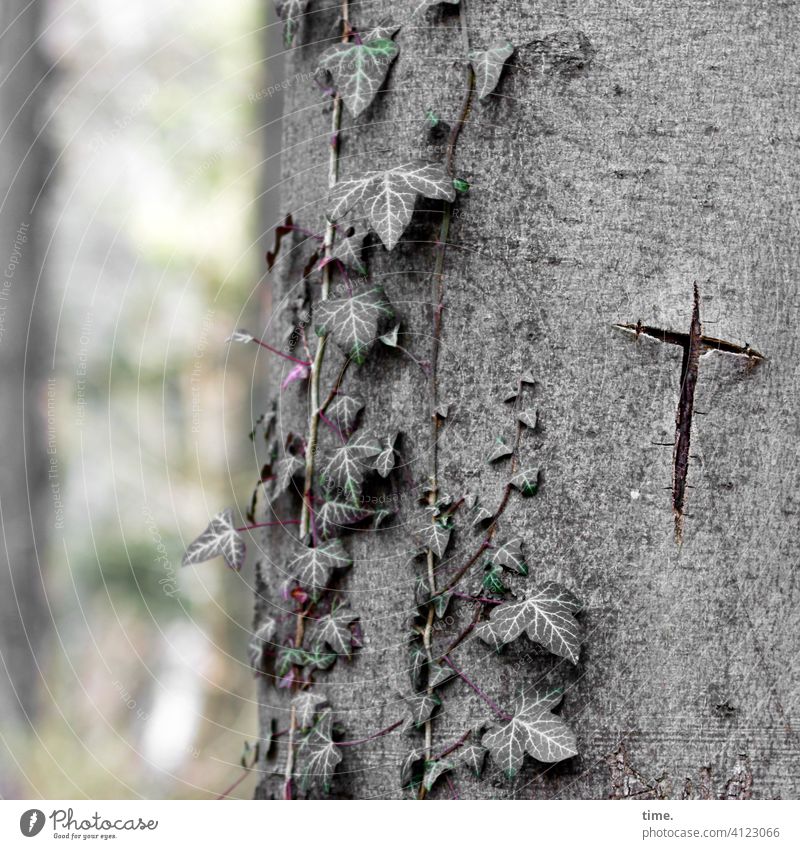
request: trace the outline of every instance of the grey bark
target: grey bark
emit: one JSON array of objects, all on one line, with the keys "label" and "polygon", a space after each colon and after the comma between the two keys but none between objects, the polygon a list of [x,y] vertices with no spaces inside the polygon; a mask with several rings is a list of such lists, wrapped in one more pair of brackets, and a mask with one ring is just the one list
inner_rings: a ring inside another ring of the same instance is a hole
[{"label": "grey bark", "polygon": [[[505,35],[518,47],[496,95],[485,105],[474,105],[456,152],[456,170],[472,187],[459,203],[446,260],[446,292],[438,383],[451,411],[439,439],[440,485],[454,497],[475,492],[490,509],[498,504],[508,465],[484,462],[495,436],[513,436],[514,420],[501,389],[525,370],[533,371],[540,429],[523,435],[522,456],[543,468],[540,494],[528,500],[513,497],[500,525],[500,537],[523,536],[531,565],[531,583],[557,579],[584,600],[585,645],[577,668],[538,652],[523,638],[499,656],[475,640],[456,650],[459,666],[501,705],[546,676],[566,685],[561,714],[577,732],[580,756],[552,767],[529,762],[511,783],[490,763],[481,781],[457,773],[458,794],[467,798],[796,798],[800,782],[796,721],[800,620],[797,574],[798,505],[797,226],[798,62],[796,5],[787,3],[645,0],[635,6],[567,2],[550,6],[504,0],[468,5],[470,42],[476,50]],[[395,480],[400,516],[378,534],[355,534],[346,540],[357,562],[340,584],[360,615],[366,645],[353,659],[315,677],[349,738],[363,737],[405,716],[398,694],[409,691],[406,623],[414,607],[413,583],[423,566],[411,559],[408,529],[417,509],[411,486],[428,475],[430,413],[424,376],[409,360],[382,349],[346,377],[345,389],[366,399],[365,427],[403,431],[402,455],[408,469]],[[422,124],[428,108],[452,124],[464,90],[456,11],[443,6],[397,36],[401,51],[381,96],[360,121],[344,117],[341,176],[427,154]],[[679,347],[618,332],[612,324],[638,322],[688,333],[694,281],[699,284],[704,333],[751,345],[768,358],[756,368],[743,357],[711,352],[700,357],[683,545],[674,540],[670,486],[673,441],[682,360]],[[432,273],[440,206],[426,203],[391,256],[378,246],[369,253],[370,271],[385,287],[403,322],[407,345],[420,360],[430,355]],[[286,88],[284,209],[306,227],[323,227],[329,117],[314,86],[296,84]],[[399,765],[422,738],[399,732],[345,751],[333,794],[361,798],[399,797]],[[443,689],[444,710],[433,726],[436,752],[472,725],[494,722],[490,709],[458,680]],[[266,536],[256,619],[288,610],[278,591],[295,544],[284,534]],[[310,70],[337,27],[331,10],[314,12],[289,60],[286,79]],[[277,279],[275,340],[294,318],[286,305],[299,295],[303,259],[296,250]],[[288,725],[286,695],[264,677],[259,685],[263,727]],[[409,14],[412,2],[350,4],[357,28]],[[304,398],[295,385],[280,398],[282,432],[304,433]],[[267,760],[259,796],[279,795],[285,737]],[[450,556],[459,565],[481,540],[459,513]],[[456,622],[436,638],[451,639],[469,620],[456,602]],[[330,385],[341,361],[331,345],[324,385]],[[299,509],[285,498],[275,512]]]},{"label": "grey bark", "polygon": [[36,128],[42,98],[42,65],[37,45],[41,4],[9,0],[0,8],[0,213],[0,249],[3,253],[0,274],[0,398],[0,446],[0,504],[2,532],[0,555],[0,711],[10,732],[16,724],[32,721],[35,715],[39,654],[49,618],[43,589],[42,558],[48,527],[55,519],[56,503],[51,501],[45,423],[48,402],[46,376],[47,352],[43,334],[41,260],[46,237],[41,231],[41,197],[47,157]]}]

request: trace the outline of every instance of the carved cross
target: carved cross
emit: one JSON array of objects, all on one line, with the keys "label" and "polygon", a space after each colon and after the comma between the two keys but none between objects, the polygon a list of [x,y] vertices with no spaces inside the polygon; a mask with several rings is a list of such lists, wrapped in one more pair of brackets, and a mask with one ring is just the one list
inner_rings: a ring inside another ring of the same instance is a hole
[{"label": "carved cross", "polygon": [[703,335],[700,317],[700,297],[697,284],[695,284],[691,322],[688,334],[675,332],[645,325],[640,322],[636,324],[615,324],[616,328],[639,335],[646,335],[668,344],[679,345],[683,350],[680,389],[676,418],[676,427],[673,456],[672,501],[675,520],[676,541],[680,543],[682,539],[684,510],[690,454],[691,429],[694,406],[694,397],[699,371],[699,359],[702,354],[715,350],[746,357],[755,362],[763,360],[764,356],[746,344],[742,346],[723,340]]}]

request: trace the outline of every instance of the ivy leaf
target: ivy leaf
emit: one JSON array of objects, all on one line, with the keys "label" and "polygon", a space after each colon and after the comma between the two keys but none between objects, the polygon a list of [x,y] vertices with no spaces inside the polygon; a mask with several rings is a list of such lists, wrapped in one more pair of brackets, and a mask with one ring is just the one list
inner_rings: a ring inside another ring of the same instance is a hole
[{"label": "ivy leaf", "polygon": [[297,694],[291,701],[291,706],[295,708],[295,713],[297,726],[301,729],[309,728],[313,726],[315,718],[319,712],[320,708],[326,705],[327,701],[326,697],[322,695],[313,693],[311,690],[305,690]]},{"label": "ivy leaf", "polygon": [[484,576],[482,583],[485,589],[492,594],[501,595],[505,594],[508,590],[503,581],[503,576],[502,569],[498,566],[491,566]]},{"label": "ivy leaf", "polygon": [[475,516],[472,523],[473,527],[478,525],[492,518],[494,514],[485,507],[479,505],[475,512]]},{"label": "ivy leaf", "polygon": [[346,228],[344,237],[337,240],[331,254],[332,258],[337,259],[347,267],[362,275],[366,274],[366,267],[362,261],[361,256],[364,240],[370,230],[362,220]]},{"label": "ivy leaf", "polygon": [[434,521],[429,523],[425,523],[422,527],[418,529],[416,535],[420,543],[423,548],[432,550],[437,557],[442,558],[446,550],[449,543],[451,533],[451,529],[444,527],[439,521]]},{"label": "ivy leaf", "polygon": [[351,566],[353,562],[339,539],[318,547],[307,548],[289,564],[288,569],[302,587],[308,590],[313,600],[317,600],[322,590],[326,588],[332,573],[335,569],[347,568]]},{"label": "ivy leaf", "polygon": [[446,772],[454,769],[456,765],[455,761],[446,759],[438,759],[440,760],[426,762],[423,782],[426,790],[430,791],[437,780],[440,777]]},{"label": "ivy leaf", "polygon": [[406,704],[409,709],[414,726],[418,728],[430,719],[435,709],[441,705],[441,700],[434,694],[429,694],[422,692],[403,697]]},{"label": "ivy leaf", "polygon": [[539,486],[539,470],[536,468],[528,468],[519,472],[511,478],[510,485],[516,488],[521,492],[523,496],[528,497],[536,494]]},{"label": "ivy leaf", "polygon": [[473,773],[476,777],[480,777],[488,750],[482,745],[475,743],[465,744],[459,751],[457,758],[458,762],[467,766]]},{"label": "ivy leaf", "polygon": [[236,529],[232,509],[227,509],[215,515],[207,527],[187,548],[182,561],[182,566],[195,565],[212,559],[221,555],[225,560],[228,567],[238,572],[244,563],[246,548],[244,541]]},{"label": "ivy leaf", "polygon": [[453,678],[455,674],[451,667],[442,664],[434,663],[429,666],[429,676],[428,685],[433,689],[445,683]]},{"label": "ivy leaf", "polygon": [[528,567],[524,559],[522,552],[522,538],[515,538],[501,546],[495,551],[491,559],[491,564],[496,565],[503,566],[521,575],[528,576]]},{"label": "ivy leaf", "polygon": [[539,643],[555,655],[569,659],[573,664],[578,662],[582,637],[582,629],[574,614],[581,610],[581,604],[573,594],[556,583],[548,582],[530,596],[518,601],[505,603],[494,608],[487,621],[478,626],[476,633],[481,639],[497,648],[516,639],[524,632],[534,642]]},{"label": "ivy leaf", "polygon": [[319,67],[331,74],[337,91],[352,116],[357,117],[369,106],[378,92],[388,72],[390,66],[398,54],[399,46],[389,38],[377,38],[359,43],[340,43],[332,46],[325,51],[320,58]]},{"label": "ivy leaf", "polygon": [[262,671],[264,663],[264,651],[267,646],[271,644],[277,628],[275,619],[266,616],[264,620],[252,637],[248,645],[248,654],[250,665],[253,671],[257,673]]},{"label": "ivy leaf", "polygon": [[285,676],[293,666],[305,666],[308,662],[308,654],[303,649],[292,646],[284,646],[279,649],[276,660],[276,670],[279,676]]},{"label": "ivy leaf", "polygon": [[347,298],[322,301],[317,305],[316,331],[318,335],[331,333],[338,346],[359,365],[363,363],[375,339],[378,321],[381,317],[393,317],[393,311],[380,285],[361,291]]},{"label": "ivy leaf", "polygon": [[416,789],[422,782],[426,763],[424,751],[420,750],[413,750],[406,758],[401,767],[401,775],[400,777],[402,789]]},{"label": "ivy leaf", "polygon": [[507,445],[501,437],[497,437],[487,459],[487,463],[492,463],[498,460],[506,457],[512,454],[513,452],[512,448]]},{"label": "ivy leaf", "polygon": [[327,416],[339,429],[345,438],[348,438],[356,428],[358,415],[365,405],[362,399],[341,394],[337,394],[329,406],[327,412]]},{"label": "ivy leaf", "polygon": [[292,367],[285,378],[281,381],[280,388],[283,391],[294,382],[307,379],[310,374],[310,367],[304,363],[298,363]]},{"label": "ivy leaf", "polygon": [[329,792],[336,767],[342,760],[342,755],[332,738],[333,716],[331,710],[325,710],[318,721],[303,739],[298,748],[299,771],[300,785],[304,792],[312,786],[321,787],[325,793]]},{"label": "ivy leaf", "polygon": [[562,719],[551,712],[562,700],[561,689],[548,692],[535,690],[528,694],[524,694],[516,701],[512,717],[504,726],[490,730],[484,734],[481,742],[487,747],[493,759],[503,770],[509,778],[513,778],[521,766],[526,752],[541,763],[554,763],[564,760],[577,754],[575,734]]},{"label": "ivy leaf", "polygon": [[389,332],[379,337],[379,340],[388,347],[396,348],[398,344],[398,339],[400,324],[396,324]]},{"label": "ivy leaf", "polygon": [[287,490],[290,486],[295,476],[305,471],[305,464],[301,458],[295,455],[288,454],[276,463],[276,494]]},{"label": "ivy leaf", "polygon": [[412,216],[417,195],[421,195],[427,198],[453,201],[456,195],[452,180],[440,166],[422,162],[410,162],[387,170],[370,172],[359,178],[338,183],[331,192],[332,206],[329,215],[332,220],[337,220],[357,204],[363,204],[369,224],[377,233],[388,250],[395,247]]},{"label": "ivy leaf", "polygon": [[382,448],[380,443],[373,437],[368,434],[357,434],[350,437],[347,443],[336,449],[330,457],[322,473],[321,478],[324,487],[329,490],[334,486],[338,486],[341,492],[354,503],[358,502],[364,475],[372,466],[364,461],[381,453]]},{"label": "ivy leaf", "polygon": [[385,438],[383,444],[381,452],[374,461],[374,466],[378,473],[383,478],[387,478],[393,469],[395,464],[395,452],[394,445],[398,436],[397,431],[391,436]]},{"label": "ivy leaf", "polygon": [[475,72],[479,100],[485,100],[495,90],[505,66],[505,62],[514,53],[514,46],[506,40],[502,39],[494,41],[486,51],[470,51],[469,58]]},{"label": "ivy leaf", "polygon": [[277,14],[283,21],[284,44],[288,48],[292,47],[303,16],[305,15],[307,8],[309,4],[309,0],[276,0],[275,6]]},{"label": "ivy leaf", "polygon": [[347,607],[343,606],[320,618],[314,625],[311,637],[315,644],[320,646],[326,644],[340,655],[351,657],[353,644],[353,633],[349,626],[359,617]]},{"label": "ivy leaf", "polygon": [[519,422],[520,422],[530,429],[536,429],[538,422],[538,411],[534,408],[527,409],[520,412],[517,417]]},{"label": "ivy leaf", "polygon": [[317,518],[321,535],[326,539],[330,538],[347,526],[355,524],[372,515],[373,510],[344,501],[331,499],[325,501],[317,512]]},{"label": "ivy leaf", "polygon": [[420,690],[425,686],[425,681],[424,677],[427,666],[427,653],[417,644],[413,644],[411,650],[411,664],[409,670],[412,686],[416,692]]},{"label": "ivy leaf", "polygon": [[336,661],[338,657],[337,653],[328,652],[321,648],[315,648],[311,651],[303,651],[303,665],[307,666],[313,669],[325,670],[331,667]]}]

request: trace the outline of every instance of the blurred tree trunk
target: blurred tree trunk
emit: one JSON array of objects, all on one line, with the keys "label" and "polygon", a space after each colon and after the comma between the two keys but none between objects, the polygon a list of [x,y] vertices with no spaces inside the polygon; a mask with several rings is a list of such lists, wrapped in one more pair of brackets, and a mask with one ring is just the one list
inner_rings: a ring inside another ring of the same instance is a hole
[{"label": "blurred tree trunk", "polygon": [[7,0],[0,9],[0,125],[0,241],[3,268],[0,272],[0,351],[3,357],[0,372],[0,442],[3,456],[0,465],[0,504],[3,536],[0,552],[0,711],[9,730],[16,721],[34,720],[40,674],[36,662],[49,619],[43,588],[43,558],[48,532],[58,520],[55,500],[50,500],[50,482],[56,484],[54,499],[60,498],[57,476],[49,482],[50,462],[57,462],[56,454],[47,455],[45,416],[48,405],[46,374],[49,353],[42,332],[42,247],[48,241],[42,225],[42,191],[47,159],[38,132],[42,94],[43,71],[38,45],[41,4]]},{"label": "blurred tree trunk", "polygon": [[[522,637],[500,655],[469,639],[453,655],[460,668],[501,706],[546,675],[566,687],[561,715],[577,732],[579,756],[551,767],[528,760],[514,782],[505,780],[490,760],[480,781],[459,770],[453,778],[461,798],[796,797],[800,787],[794,717],[800,662],[798,403],[798,147],[799,26],[794,3],[695,4],[684,0],[645,0],[637,5],[499,2],[468,4],[469,39],[474,50],[505,36],[518,47],[494,97],[472,108],[455,156],[455,172],[472,187],[457,203],[445,264],[446,288],[438,372],[441,401],[450,405],[438,442],[440,489],[456,498],[472,493],[491,511],[499,504],[509,464],[485,462],[496,436],[513,439],[515,418],[502,389],[526,370],[536,378],[525,403],[538,409],[540,426],[522,436],[522,463],[541,467],[541,488],[534,498],[512,497],[497,533],[524,539],[533,584],[556,579],[582,598],[585,644],[577,667],[542,654]],[[366,400],[363,426],[381,434],[401,430],[404,470],[393,474],[399,514],[377,533],[354,533],[344,540],[356,562],[340,584],[361,620],[365,648],[316,677],[315,691],[327,697],[347,738],[363,738],[407,715],[398,694],[409,692],[408,620],[414,611],[414,580],[424,569],[411,555],[408,531],[420,514],[412,486],[428,476],[430,411],[425,374],[400,352],[382,348],[347,374],[343,390]],[[401,51],[374,105],[356,122],[345,113],[341,140],[341,178],[435,154],[423,122],[428,109],[452,126],[465,90],[456,5],[434,8],[396,36]],[[319,233],[324,227],[330,111],[317,86],[296,76],[313,72],[320,53],[339,33],[334,10],[314,3],[286,69],[283,211]],[[435,256],[441,206],[426,202],[391,255],[378,245],[367,252],[371,277],[383,284],[402,321],[402,342],[419,360],[430,360]],[[673,444],[682,370],[682,347],[613,328],[638,322],[688,335],[696,281],[704,334],[755,347],[767,360],[710,351],[700,357],[691,438],[683,544],[676,544],[672,500]],[[343,750],[333,795],[367,798],[400,797],[399,765],[421,742],[420,734],[398,732]],[[256,617],[277,616],[283,637],[294,630],[280,587],[296,547],[285,532],[266,535]],[[490,709],[460,680],[442,689],[443,710],[433,725],[433,750],[440,751],[474,725],[495,722]],[[275,277],[273,342],[283,340],[298,317],[292,311],[308,249],[296,248]],[[295,384],[280,395],[280,436],[306,433],[304,384]],[[403,21],[417,2],[350,3],[353,25],[363,31],[386,16]],[[264,676],[259,687],[264,729],[288,726],[287,694]],[[457,512],[448,569],[463,563],[481,539],[465,508]],[[274,745],[258,795],[280,795],[286,735]],[[435,641],[445,645],[469,624],[472,608],[456,599]],[[342,359],[329,344],[323,388],[333,383]],[[299,501],[284,497],[274,511],[295,516]],[[443,781],[431,795],[449,797]]]}]

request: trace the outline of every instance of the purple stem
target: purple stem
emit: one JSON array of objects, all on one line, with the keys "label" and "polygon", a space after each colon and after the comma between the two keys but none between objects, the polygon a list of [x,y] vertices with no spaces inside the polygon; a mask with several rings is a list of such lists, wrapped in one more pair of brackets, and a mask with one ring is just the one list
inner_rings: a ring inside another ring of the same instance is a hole
[{"label": "purple stem", "polygon": [[350,741],[344,741],[336,743],[337,746],[344,747],[349,747],[362,744],[384,736],[388,734],[402,724],[403,720],[402,719],[384,729],[364,738]]},{"label": "purple stem", "polygon": [[442,659],[460,677],[494,712],[499,718],[509,722],[513,717],[504,711],[486,694],[452,663],[449,657],[445,655]]},{"label": "purple stem", "polygon": [[458,598],[480,603],[487,604],[497,605],[504,604],[502,600],[493,599],[479,596],[472,596],[468,594],[459,592],[453,592],[452,595]]},{"label": "purple stem", "polygon": [[242,775],[220,794],[216,798],[216,800],[221,800],[227,798],[230,793],[232,792],[246,779],[250,772],[250,768],[244,768]]},{"label": "purple stem", "polygon": [[447,783],[453,800],[460,800],[455,786],[449,775],[446,774],[445,777]]},{"label": "purple stem", "polygon": [[319,415],[321,420],[332,430],[338,435],[344,445],[347,441],[343,434],[341,430],[331,419],[327,417],[324,413],[320,412]]},{"label": "purple stem", "polygon": [[311,362],[299,359],[291,355],[282,352],[259,339],[253,339],[260,346],[285,359],[304,366],[312,366]]}]

